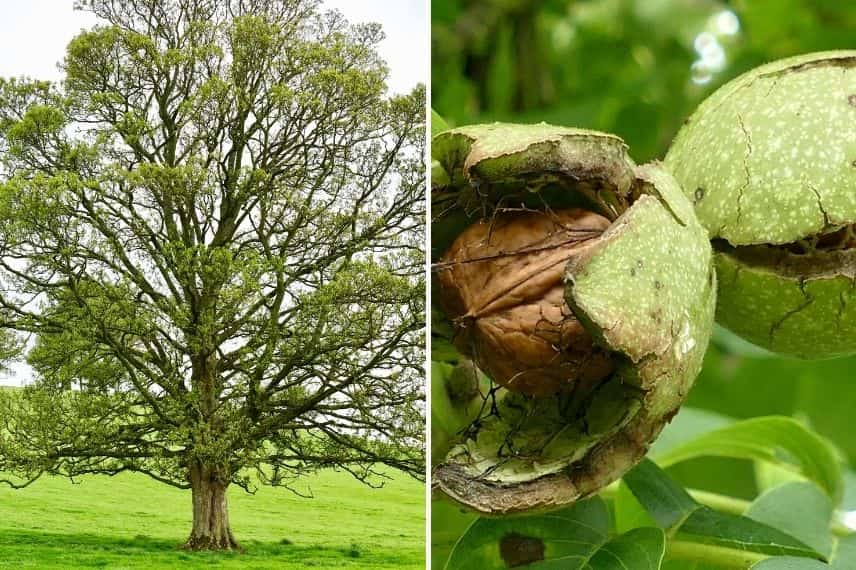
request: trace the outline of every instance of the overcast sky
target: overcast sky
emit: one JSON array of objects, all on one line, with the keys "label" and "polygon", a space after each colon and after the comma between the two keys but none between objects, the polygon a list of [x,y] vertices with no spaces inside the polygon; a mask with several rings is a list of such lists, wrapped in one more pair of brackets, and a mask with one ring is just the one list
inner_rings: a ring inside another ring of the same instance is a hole
[{"label": "overcast sky", "polygon": [[[0,76],[27,76],[41,79],[58,80],[61,76],[56,64],[63,58],[66,45],[81,29],[92,26],[97,20],[89,14],[73,10],[73,0],[0,0]],[[339,9],[352,22],[380,22],[387,37],[378,49],[388,64],[390,69],[389,88],[396,93],[406,93],[419,82],[427,83],[428,69],[428,47],[427,2],[423,0],[324,0],[325,7]],[[27,366],[14,365],[11,375],[0,373],[0,384],[21,385],[30,375]]]},{"label": "overcast sky", "polygon": [[[73,10],[73,0],[0,0],[0,76],[28,76],[43,79],[59,79],[59,74],[56,65],[62,58],[67,44],[81,28],[90,27],[96,20],[89,14]],[[428,65],[427,4],[426,0],[325,0],[325,6],[341,10],[351,22],[381,22],[387,37],[380,47],[381,56],[388,62],[391,74],[389,83],[392,91],[400,93],[408,91],[419,82],[427,83]]]}]

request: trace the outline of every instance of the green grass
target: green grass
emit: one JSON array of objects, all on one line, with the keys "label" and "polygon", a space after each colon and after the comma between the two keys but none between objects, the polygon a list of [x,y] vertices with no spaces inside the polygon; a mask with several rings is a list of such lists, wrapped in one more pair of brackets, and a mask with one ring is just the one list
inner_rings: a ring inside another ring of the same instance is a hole
[{"label": "green grass", "polygon": [[61,478],[45,478],[20,491],[0,486],[0,568],[50,569],[54,568],[165,569],[198,568],[230,569],[327,568],[424,568],[424,485],[400,474],[380,489],[370,489],[345,474],[326,471],[304,481],[317,498],[305,500],[283,489],[262,488],[252,496],[235,487],[229,490],[231,527],[246,552],[221,554],[184,552],[177,547],[190,533],[190,493],[159,484],[141,475],[124,474],[114,477],[94,476],[80,479],[78,485]]}]

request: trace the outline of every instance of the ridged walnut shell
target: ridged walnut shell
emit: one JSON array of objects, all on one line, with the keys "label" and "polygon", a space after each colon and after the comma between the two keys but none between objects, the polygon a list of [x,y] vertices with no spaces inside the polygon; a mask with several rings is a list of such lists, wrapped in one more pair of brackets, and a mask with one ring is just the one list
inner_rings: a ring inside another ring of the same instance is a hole
[{"label": "ridged walnut shell", "polygon": [[539,210],[501,214],[472,224],[457,238],[436,269],[439,296],[445,312],[456,325],[454,343],[461,353],[476,360],[484,371],[497,383],[510,390],[536,396],[568,393],[600,382],[614,370],[611,356],[597,346],[565,302],[563,277],[565,266],[606,230],[610,224],[607,218],[580,208],[554,211]]}]

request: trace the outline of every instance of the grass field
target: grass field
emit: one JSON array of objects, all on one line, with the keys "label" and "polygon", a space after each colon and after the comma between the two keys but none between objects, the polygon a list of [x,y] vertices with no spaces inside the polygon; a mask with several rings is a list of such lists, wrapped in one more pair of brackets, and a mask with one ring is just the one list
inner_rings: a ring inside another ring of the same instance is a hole
[{"label": "grass field", "polygon": [[45,478],[20,491],[0,485],[0,569],[73,569],[77,568],[150,569],[214,568],[218,569],[339,568],[424,568],[424,485],[400,474],[380,489],[367,488],[343,473],[323,472],[304,481],[317,498],[305,500],[283,489],[262,488],[252,496],[235,487],[229,490],[231,528],[246,551],[240,554],[187,553],[177,548],[190,531],[190,493],[159,484],[142,475],[96,476],[80,479],[79,485],[60,478]]}]

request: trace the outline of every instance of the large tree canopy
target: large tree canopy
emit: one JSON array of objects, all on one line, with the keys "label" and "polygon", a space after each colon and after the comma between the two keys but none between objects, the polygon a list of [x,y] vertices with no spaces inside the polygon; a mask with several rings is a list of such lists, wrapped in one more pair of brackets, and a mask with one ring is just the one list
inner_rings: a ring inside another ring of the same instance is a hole
[{"label": "large tree canopy", "polygon": [[37,376],[25,391],[0,395],[0,472],[15,474],[5,482],[22,486],[47,473],[69,476],[135,471],[193,492],[194,525],[188,548],[236,547],[228,522],[225,494],[229,483],[249,488],[259,483],[287,486],[298,476],[323,467],[342,468],[369,482],[378,465],[389,465],[420,477],[423,473],[424,211],[424,89],[405,96],[386,96],[386,68],[374,49],[383,36],[378,25],[349,25],[338,12],[323,12],[317,0],[92,0],[77,3],[104,23],[77,36],[66,49],[63,84],[14,79],[0,81],[0,304],[3,328],[30,339],[26,356]]}]

